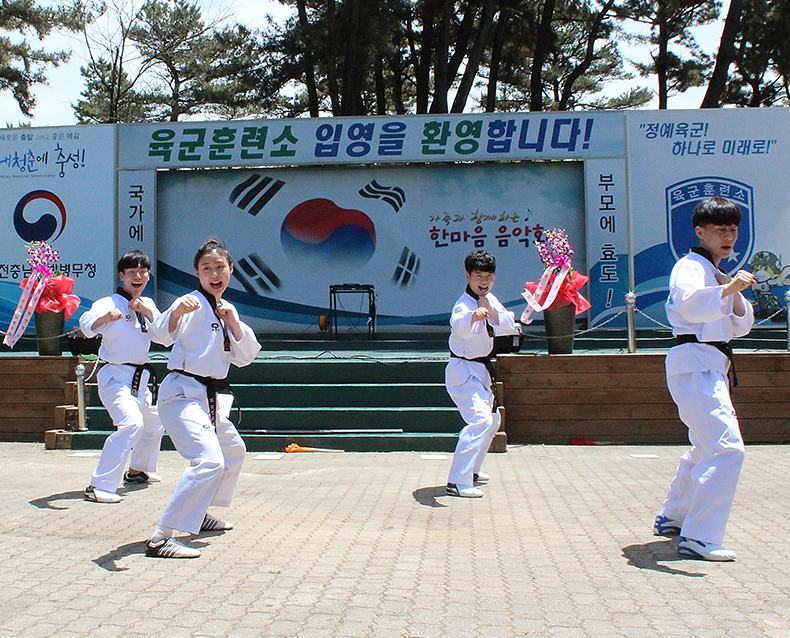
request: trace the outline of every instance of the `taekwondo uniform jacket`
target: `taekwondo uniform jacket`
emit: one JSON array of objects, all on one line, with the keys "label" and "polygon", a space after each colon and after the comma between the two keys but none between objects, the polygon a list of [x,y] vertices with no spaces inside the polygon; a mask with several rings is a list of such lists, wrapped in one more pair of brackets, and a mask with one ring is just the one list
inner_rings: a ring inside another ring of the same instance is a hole
[{"label": "taekwondo uniform jacket", "polygon": [[[200,308],[181,317],[175,332],[170,335],[168,326],[172,312],[180,303],[180,297],[158,318],[157,327],[169,335],[169,342],[174,344],[169,358],[168,370],[183,370],[192,374],[217,379],[224,379],[227,375],[231,364],[241,367],[251,363],[261,348],[251,328],[242,322],[240,324],[243,334],[242,339],[238,341],[229,333],[230,350],[225,350],[223,329],[208,300],[201,291],[193,291],[191,294],[200,300]],[[238,315],[235,307],[231,306],[237,319]]]},{"label": "taekwondo uniform jacket", "polygon": [[451,357],[446,369],[445,377],[447,388],[463,385],[469,377],[474,377],[485,387],[490,386],[490,376],[484,364],[471,360],[491,355],[494,343],[493,336],[489,335],[489,326],[495,336],[516,334],[514,313],[507,310],[492,293],[487,293],[486,298],[491,306],[497,313],[499,324],[495,325],[485,321],[472,322],[472,315],[478,308],[477,299],[469,294],[468,288],[454,304],[450,320],[451,332],[449,339],[450,351],[457,356]]},{"label": "taekwondo uniform jacket", "polygon": [[[726,342],[749,333],[754,322],[753,306],[739,291],[746,312],[740,318],[733,313],[735,294],[722,298],[723,286],[716,281],[717,268],[702,255],[692,252],[680,259],[674,266],[670,276],[670,292],[665,306],[668,319],[673,328],[673,335],[694,334],[700,342],[722,341]],[[729,365],[727,357],[715,347],[701,343],[688,343],[671,347],[665,361],[667,376],[695,371],[717,370],[726,375]]]},{"label": "taekwondo uniform jacket", "polygon": [[[168,346],[169,336],[157,328],[156,322],[145,321],[147,332],[142,331],[140,321],[135,312],[129,310],[129,301],[122,295],[116,293],[110,296],[97,300],[87,312],[83,313],[79,320],[80,328],[89,339],[101,333],[102,341],[98,354],[101,360],[113,365],[106,365],[99,371],[98,382],[105,385],[112,379],[118,382],[131,385],[135,370],[132,366],[120,364],[130,364],[141,365],[149,362],[149,349],[151,341]],[[113,307],[118,309],[125,315],[122,319],[108,323],[94,331],[90,328],[96,321],[108,313]],[[142,298],[153,311],[154,320],[159,319],[160,313],[150,298]],[[144,388],[148,380],[145,371],[140,385]]]}]

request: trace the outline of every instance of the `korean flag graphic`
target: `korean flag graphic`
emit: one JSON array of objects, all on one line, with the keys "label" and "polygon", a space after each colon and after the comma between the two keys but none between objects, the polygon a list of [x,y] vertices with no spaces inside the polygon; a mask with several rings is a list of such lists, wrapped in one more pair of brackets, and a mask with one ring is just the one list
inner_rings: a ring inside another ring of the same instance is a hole
[{"label": "korean flag graphic", "polygon": [[722,177],[698,177],[676,183],[666,188],[666,198],[668,242],[675,260],[679,259],[688,253],[691,247],[697,246],[699,242],[691,222],[694,209],[700,202],[711,197],[722,197],[737,203],[741,210],[742,218],[738,231],[738,239],[729,258],[722,261],[721,268],[731,273],[743,268],[747,263],[754,247],[754,215],[753,188],[745,183]]}]

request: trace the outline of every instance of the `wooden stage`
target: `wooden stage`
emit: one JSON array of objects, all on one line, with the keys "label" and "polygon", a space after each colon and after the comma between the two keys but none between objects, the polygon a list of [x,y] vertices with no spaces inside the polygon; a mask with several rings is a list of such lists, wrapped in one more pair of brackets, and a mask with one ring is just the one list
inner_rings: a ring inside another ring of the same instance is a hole
[{"label": "wooden stage", "polygon": [[[664,369],[665,352],[636,354],[504,355],[497,358],[498,380],[503,387],[508,444],[569,444],[572,440],[616,444],[684,444],[688,442],[686,429],[678,417],[677,410],[667,390]],[[735,351],[735,361],[739,384],[732,392],[733,401],[746,443],[790,443],[790,352],[743,352]]]},{"label": "wooden stage", "polygon": [[[497,362],[508,444],[564,444],[587,442],[618,444],[687,444],[687,433],[667,390],[664,372],[664,351],[629,354],[605,353],[563,355],[529,354],[502,355]],[[74,371],[78,357],[4,356],[0,357],[0,389],[4,402],[0,415],[0,441],[43,441],[46,430],[62,429],[74,421],[76,400]],[[790,353],[782,351],[736,352],[735,357],[740,385],[733,390],[733,399],[746,443],[790,443]]]}]

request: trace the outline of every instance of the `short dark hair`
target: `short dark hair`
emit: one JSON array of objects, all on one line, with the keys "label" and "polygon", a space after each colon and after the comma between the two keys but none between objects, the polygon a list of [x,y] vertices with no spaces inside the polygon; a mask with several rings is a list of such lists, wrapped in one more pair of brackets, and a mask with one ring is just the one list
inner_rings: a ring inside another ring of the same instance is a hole
[{"label": "short dark hair", "polygon": [[485,250],[475,250],[466,257],[464,263],[467,274],[476,271],[489,272],[494,273],[496,269],[496,260],[492,254]]},{"label": "short dark hair", "polygon": [[225,244],[220,239],[211,237],[198,250],[194,258],[194,267],[197,271],[199,263],[203,256],[212,252],[217,252],[220,256],[225,257],[229,265],[233,266],[233,260]]},{"label": "short dark hair", "polygon": [[132,250],[125,253],[118,262],[117,267],[117,272],[121,273],[130,268],[144,268],[150,271],[151,263],[150,258],[144,253],[138,250]]},{"label": "short dark hair", "polygon": [[742,217],[739,205],[733,201],[722,197],[712,197],[702,201],[695,207],[692,218],[693,227],[711,225],[739,225]]}]

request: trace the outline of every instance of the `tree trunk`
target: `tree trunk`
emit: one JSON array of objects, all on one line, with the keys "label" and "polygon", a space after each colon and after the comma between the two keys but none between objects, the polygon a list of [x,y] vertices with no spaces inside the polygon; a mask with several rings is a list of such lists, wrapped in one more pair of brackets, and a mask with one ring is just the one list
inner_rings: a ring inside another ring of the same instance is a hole
[{"label": "tree trunk", "polygon": [[573,93],[573,83],[585,73],[595,59],[595,43],[598,38],[602,24],[612,6],[616,0],[609,0],[601,9],[595,18],[589,32],[585,57],[579,65],[570,73],[563,86],[559,100],[558,110],[563,111],[567,110],[570,99]]},{"label": "tree trunk", "polygon": [[327,7],[327,39],[329,51],[327,70],[327,77],[328,89],[332,112],[335,116],[340,115],[341,111],[340,97],[337,76],[337,53],[338,49],[336,37],[337,30],[336,23],[335,0],[328,0]]},{"label": "tree trunk", "polygon": [[700,108],[719,108],[722,95],[726,86],[729,68],[735,57],[735,43],[739,30],[741,17],[744,5],[744,0],[731,0],[721,38],[714,69],[710,79],[706,93],[701,104]]},{"label": "tree trunk", "polygon": [[392,57],[391,62],[393,77],[393,81],[392,96],[395,113],[402,116],[406,111],[403,99],[403,83],[404,79],[403,66],[403,61],[400,54],[400,50],[396,50]]},{"label": "tree trunk", "polygon": [[375,90],[376,100],[376,111],[377,115],[387,115],[386,104],[386,91],[383,68],[383,61],[381,57],[377,55],[374,67]]},{"label": "tree trunk", "polygon": [[509,20],[510,12],[501,9],[494,33],[493,43],[489,68],[489,75],[487,87],[486,101],[485,108],[486,112],[494,112],[496,108],[497,88],[498,79],[503,47],[504,34]]},{"label": "tree trunk", "polygon": [[485,47],[488,41],[488,36],[495,12],[495,0],[483,0],[483,6],[478,25],[478,29],[474,44],[468,56],[466,67],[452,106],[451,113],[462,113],[474,82]]},{"label": "tree trunk", "polygon": [[551,25],[556,4],[556,0],[545,0],[537,39],[532,63],[530,83],[530,111],[543,111],[543,89],[542,68],[551,46],[552,42],[552,29]]},{"label": "tree trunk", "polygon": [[434,88],[433,99],[430,109],[430,113],[448,113],[448,94],[450,86],[449,70],[450,24],[452,2],[448,0],[442,8],[439,25],[439,36],[434,55]]},{"label": "tree trunk", "polygon": [[422,13],[422,28],[421,47],[418,55],[413,43],[414,37],[410,19],[409,28],[410,38],[412,46],[416,76],[416,112],[421,115],[428,112],[430,97],[430,76],[431,60],[433,52],[434,28],[434,16],[427,3],[425,2]]},{"label": "tree trunk", "polygon": [[669,37],[665,4],[666,0],[659,0],[657,13],[658,31],[658,54],[654,59],[658,85],[658,109],[662,110],[666,110],[668,106],[668,43]]},{"label": "tree trunk", "polygon": [[[305,43],[303,57],[303,62],[305,70],[305,83],[307,88],[309,112],[311,117],[318,117],[319,113],[318,96],[315,77],[315,73],[312,52],[312,48]],[[305,36],[309,27],[306,9],[306,0],[296,0],[297,5],[299,22]]]},{"label": "tree trunk", "polygon": [[348,0],[344,3],[346,7],[346,19],[344,23],[344,57],[341,93],[341,115],[349,116],[354,115],[365,115],[362,100],[363,72],[362,68],[367,57],[360,43],[362,42],[361,29],[362,20],[360,3],[366,0]]},{"label": "tree trunk", "polygon": [[[463,18],[459,26],[457,35],[454,42],[454,48],[452,56],[449,57],[448,72],[448,78],[455,78],[464,60],[467,56],[469,48],[469,42],[474,32],[475,19],[477,15],[476,1],[468,0],[465,4]],[[489,0],[483,0],[484,3]]]}]

